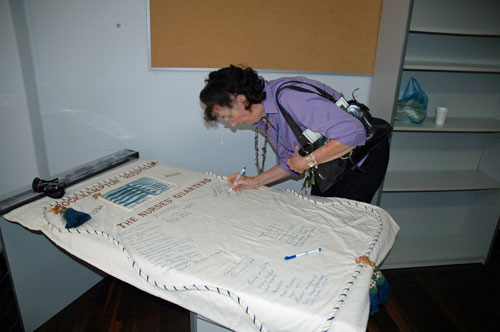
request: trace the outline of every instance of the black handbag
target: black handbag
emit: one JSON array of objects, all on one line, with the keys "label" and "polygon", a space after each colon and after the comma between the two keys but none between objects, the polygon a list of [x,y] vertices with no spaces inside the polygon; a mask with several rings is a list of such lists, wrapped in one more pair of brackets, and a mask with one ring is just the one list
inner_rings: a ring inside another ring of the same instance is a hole
[{"label": "black handbag", "polygon": [[[279,86],[275,94],[278,107],[301,145],[299,152],[300,156],[306,156],[329,141],[326,137],[321,136],[312,143],[302,131],[279,101],[279,95],[285,89],[291,89],[306,93],[314,93],[329,100],[362,122],[366,132],[366,140],[364,145],[357,147],[345,155],[329,162],[320,164],[310,169],[311,174],[310,177],[312,183],[317,185],[320,191],[324,192],[341,179],[347,169],[354,167],[371,151],[391,136],[393,129],[391,125],[383,119],[372,117],[367,106],[361,103],[357,102],[355,98],[349,101],[344,99],[336,100],[332,95],[320,88],[307,82],[295,81],[288,81]],[[294,84],[305,84],[315,89],[311,90]]]}]

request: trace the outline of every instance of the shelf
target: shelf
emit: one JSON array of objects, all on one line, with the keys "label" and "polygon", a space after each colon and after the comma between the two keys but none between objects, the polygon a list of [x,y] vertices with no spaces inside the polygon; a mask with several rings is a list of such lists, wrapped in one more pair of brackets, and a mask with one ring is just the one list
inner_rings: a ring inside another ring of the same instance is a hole
[{"label": "shelf", "polygon": [[383,192],[418,192],[441,191],[485,190],[490,189],[500,189],[500,181],[497,180],[479,171],[473,170],[468,170],[462,171],[388,171],[385,178]]},{"label": "shelf", "polygon": [[[429,98],[428,116],[422,124],[410,124],[394,121],[394,133],[391,144],[391,161],[385,178],[380,203],[393,217],[400,227],[400,232],[392,249],[383,263],[381,268],[397,268],[486,262],[492,241],[498,228],[498,200],[500,192],[500,109],[498,105],[498,90],[500,67],[500,0],[414,0],[412,4],[409,31],[407,37],[401,81],[406,83],[412,76],[419,79]],[[443,126],[435,125],[434,109],[439,106],[450,107],[449,116]],[[399,91],[402,96],[405,86],[401,85]]]},{"label": "shelf", "polygon": [[465,0],[415,0],[412,10],[412,14],[410,26],[410,31],[426,32],[450,34],[471,35],[500,35],[500,21],[497,16],[500,11],[500,2],[497,0],[481,0],[477,1]]},{"label": "shelf", "polygon": [[495,133],[500,132],[500,120],[492,118],[460,118],[448,117],[444,125],[440,127],[435,125],[435,117],[427,117],[422,124],[408,124],[396,121],[394,125],[394,131],[399,132],[460,132],[483,133]]},{"label": "shelf", "polygon": [[500,72],[500,36],[495,35],[481,36],[462,34],[442,35],[444,34],[412,32],[408,34],[407,46],[404,65],[404,70],[422,70],[445,71],[476,72],[489,72],[496,73]]},{"label": "shelf", "polygon": [[472,29],[452,28],[442,27],[438,28],[431,26],[411,26],[409,30],[410,33],[421,33],[438,34],[442,34],[464,36],[500,36],[500,31],[483,29]]},{"label": "shelf", "polygon": [[494,73],[500,73],[500,65],[496,64],[492,65],[479,64],[467,63],[451,63],[432,61],[405,61],[403,68],[405,70],[437,71],[471,72]]},{"label": "shelf", "polygon": [[399,236],[396,241],[388,256],[381,267],[384,268],[403,267],[416,266],[423,266],[461,263],[484,262],[486,258],[484,253],[480,250],[470,245],[463,237],[456,235],[444,235],[442,236],[414,237],[406,236]]}]

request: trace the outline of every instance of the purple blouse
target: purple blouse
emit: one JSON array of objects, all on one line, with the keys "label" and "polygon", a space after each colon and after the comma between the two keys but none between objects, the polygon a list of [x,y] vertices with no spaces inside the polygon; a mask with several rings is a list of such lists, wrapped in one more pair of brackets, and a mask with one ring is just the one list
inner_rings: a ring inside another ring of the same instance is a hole
[{"label": "purple blouse", "polygon": [[[354,146],[364,145],[366,138],[365,129],[360,121],[343,110],[330,101],[316,94],[302,92],[290,89],[285,89],[280,94],[280,103],[290,114],[301,130],[309,129],[320,133],[330,139],[334,139],[342,144]],[[279,109],[275,97],[275,93],[278,87],[283,83],[290,80],[305,82],[317,86],[333,95],[336,100],[343,95],[330,87],[320,82],[302,77],[294,77],[292,78],[283,78],[265,82],[266,98],[263,102],[266,115],[270,123],[268,131],[268,139],[277,152],[279,160],[277,165],[286,170],[293,176],[299,176],[287,166],[287,161],[293,154],[295,147],[300,144]],[[264,132],[266,120],[262,119],[253,125]],[[310,90],[315,89],[305,84],[301,86]],[[277,129],[280,133],[277,139]]]}]

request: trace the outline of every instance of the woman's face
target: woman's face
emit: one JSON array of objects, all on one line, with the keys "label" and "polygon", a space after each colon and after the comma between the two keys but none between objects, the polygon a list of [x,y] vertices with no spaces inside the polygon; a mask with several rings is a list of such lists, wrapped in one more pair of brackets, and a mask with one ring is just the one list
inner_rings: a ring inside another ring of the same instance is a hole
[{"label": "woman's face", "polygon": [[239,124],[249,124],[251,125],[257,122],[263,117],[265,116],[265,112],[264,108],[262,104],[253,104],[249,110],[245,109],[248,104],[247,98],[243,95],[236,95],[234,106],[230,108],[225,106],[215,105],[213,107],[213,111],[217,116],[219,118],[228,121],[233,127]]}]

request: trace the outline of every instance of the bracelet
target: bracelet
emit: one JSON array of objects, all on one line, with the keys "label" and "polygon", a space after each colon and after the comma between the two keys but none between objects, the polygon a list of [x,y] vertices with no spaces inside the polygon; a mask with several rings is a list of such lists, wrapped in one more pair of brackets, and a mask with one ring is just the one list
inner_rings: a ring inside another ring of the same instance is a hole
[{"label": "bracelet", "polygon": [[312,153],[308,155],[307,154],[306,159],[309,169],[313,167],[317,169],[318,168],[318,164],[314,155]]},{"label": "bracelet", "polygon": [[318,168],[318,164],[314,155],[313,154],[309,154],[311,155],[311,158],[313,162],[315,168]]},{"label": "bracelet", "polygon": [[348,159],[352,156],[353,150],[350,151],[344,155],[339,158],[344,160],[347,159]]}]

